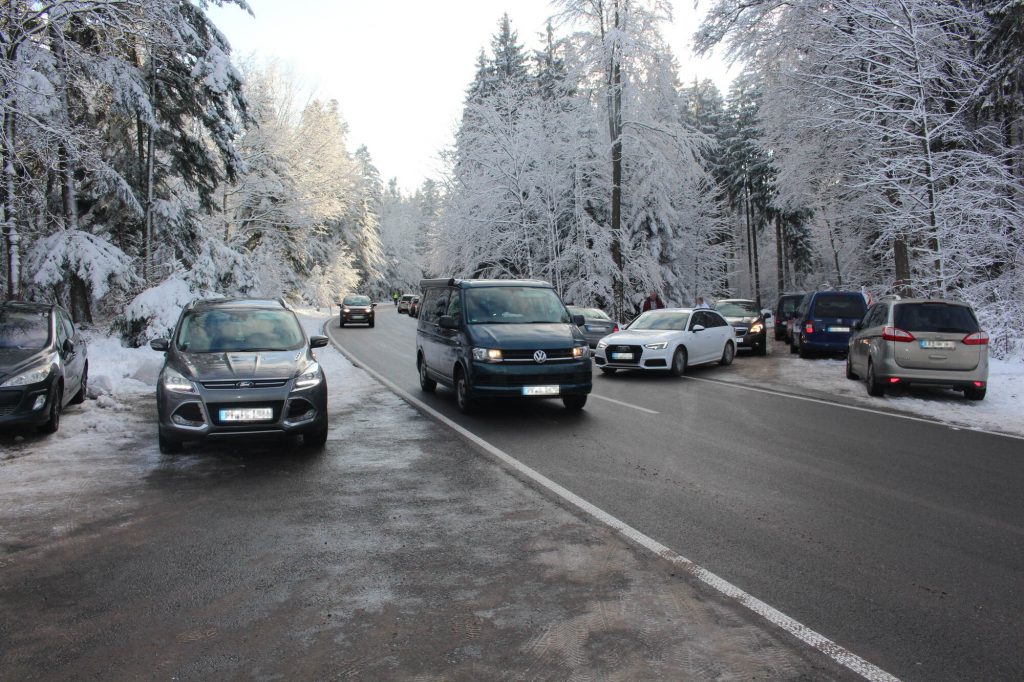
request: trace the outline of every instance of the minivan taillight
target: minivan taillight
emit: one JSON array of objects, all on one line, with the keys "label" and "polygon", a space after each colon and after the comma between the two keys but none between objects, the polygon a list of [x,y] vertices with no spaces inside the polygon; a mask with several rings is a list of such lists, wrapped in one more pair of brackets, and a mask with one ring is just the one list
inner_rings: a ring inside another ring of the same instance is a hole
[{"label": "minivan taillight", "polygon": [[909,342],[914,341],[914,336],[908,332],[899,328],[892,326],[884,326],[882,332],[882,338],[885,340],[900,342]]},{"label": "minivan taillight", "polygon": [[814,327],[812,322],[808,320],[805,324],[804,329],[804,333],[807,334],[813,334],[814,332]]},{"label": "minivan taillight", "polygon": [[979,331],[965,336],[962,340],[963,345],[987,345],[989,341],[989,335],[983,331]]}]

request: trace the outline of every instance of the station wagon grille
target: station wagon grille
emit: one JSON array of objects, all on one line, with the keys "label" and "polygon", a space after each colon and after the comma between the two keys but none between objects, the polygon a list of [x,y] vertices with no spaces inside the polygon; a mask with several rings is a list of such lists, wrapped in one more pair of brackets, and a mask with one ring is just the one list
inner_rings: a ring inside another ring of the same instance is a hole
[{"label": "station wagon grille", "polygon": [[207,381],[201,382],[204,388],[215,390],[233,390],[255,388],[276,388],[284,386],[288,381],[288,379],[268,379],[236,380],[225,380]]}]

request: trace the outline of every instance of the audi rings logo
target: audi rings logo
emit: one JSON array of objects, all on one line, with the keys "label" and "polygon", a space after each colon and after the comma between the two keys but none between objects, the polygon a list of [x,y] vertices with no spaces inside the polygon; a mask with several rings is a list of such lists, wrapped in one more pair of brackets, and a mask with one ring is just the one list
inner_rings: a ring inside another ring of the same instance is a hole
[{"label": "audi rings logo", "polygon": [[240,389],[248,388],[252,388],[255,384],[251,381],[241,381],[237,383],[237,387]]},{"label": "audi rings logo", "polygon": [[537,350],[533,355],[534,361],[539,364],[543,364],[547,359],[546,353],[542,350]]}]

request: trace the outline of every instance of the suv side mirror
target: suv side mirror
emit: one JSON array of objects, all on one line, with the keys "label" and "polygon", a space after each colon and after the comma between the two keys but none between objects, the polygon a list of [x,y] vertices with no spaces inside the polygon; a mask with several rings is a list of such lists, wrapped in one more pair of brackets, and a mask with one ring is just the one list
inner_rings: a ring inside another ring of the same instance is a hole
[{"label": "suv side mirror", "polygon": [[585,320],[584,316],[580,315],[572,315],[572,322],[575,326],[579,327],[583,327],[585,324]]},{"label": "suv side mirror", "polygon": [[325,336],[315,335],[310,337],[310,348],[318,348],[327,346],[329,342],[329,338]]},{"label": "suv side mirror", "polygon": [[458,330],[458,325],[454,318],[448,315],[444,315],[439,318],[438,322],[440,329],[454,330]]},{"label": "suv side mirror", "polygon": [[150,346],[153,350],[165,352],[169,350],[169,339],[165,338],[158,338],[150,341]]}]

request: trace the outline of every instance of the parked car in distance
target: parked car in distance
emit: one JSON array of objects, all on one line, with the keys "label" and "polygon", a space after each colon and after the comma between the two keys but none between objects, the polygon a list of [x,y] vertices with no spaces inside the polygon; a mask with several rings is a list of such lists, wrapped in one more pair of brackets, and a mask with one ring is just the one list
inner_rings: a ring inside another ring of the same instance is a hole
[{"label": "parked car in distance", "polygon": [[633,369],[667,371],[676,376],[681,376],[689,366],[713,362],[729,365],[735,356],[736,340],[733,328],[719,312],[710,309],[668,308],[643,312],[625,329],[604,338],[596,345],[595,362],[604,374],[612,374],[621,369]]},{"label": "parked car in distance", "polygon": [[590,347],[595,348],[597,344],[603,337],[620,330],[619,324],[611,319],[605,312],[597,308],[590,307],[588,308],[568,305],[567,309],[572,317],[579,316],[583,317],[584,323],[580,328]]},{"label": "parked car in distance", "polygon": [[414,318],[418,317],[419,310],[420,296],[415,294],[409,306],[409,316]]},{"label": "parked car in distance", "polygon": [[305,444],[322,448],[328,435],[327,380],[311,349],[328,345],[327,336],[307,337],[293,311],[276,300],[230,298],[198,301],[184,307],[171,337],[152,340],[151,347],[166,354],[157,384],[158,433],[161,453],[178,452],[185,441],[245,437],[256,438],[301,434]]},{"label": "parked car in distance", "polygon": [[795,315],[801,301],[805,294],[798,293],[796,294],[784,294],[780,296],[776,303],[774,321],[774,336],[775,340],[784,340],[788,343],[789,342],[787,322],[791,320]]},{"label": "parked car in distance", "polygon": [[717,311],[734,327],[737,350],[750,349],[754,355],[763,355],[767,354],[767,321],[755,301],[747,299],[720,299],[715,304],[713,309]]},{"label": "parked car in distance", "polygon": [[403,313],[408,314],[414,295],[410,294],[405,294],[399,299],[397,307],[397,313]]},{"label": "parked car in distance", "polygon": [[988,334],[981,330],[972,308],[966,303],[934,299],[902,299],[898,297],[884,297],[869,308],[862,321],[857,323],[848,345],[846,376],[851,379],[864,378],[869,395],[882,397],[888,387],[912,384],[943,386],[962,391],[968,400],[983,400],[986,394],[988,375]]},{"label": "parked car in distance", "polygon": [[533,280],[467,280],[450,278],[423,280],[421,305],[416,337],[416,362],[422,391],[433,392],[439,383],[454,389],[458,408],[464,412],[472,411],[480,399],[515,397],[540,398],[560,398],[568,410],[582,410],[592,389],[592,368],[589,345],[578,327],[584,323],[581,317],[572,318],[550,283]]},{"label": "parked car in distance", "polygon": [[819,291],[808,293],[801,302],[793,321],[791,352],[798,353],[803,358],[807,358],[813,353],[823,353],[843,355],[847,352],[849,340],[854,325],[863,318],[866,308],[865,300],[861,292],[839,291]]},{"label": "parked car in distance", "polygon": [[58,431],[62,411],[67,404],[78,404],[85,400],[88,383],[88,368],[87,345],[65,310],[58,305],[14,302],[0,303],[0,427],[33,426],[45,434]]},{"label": "parked car in distance", "polygon": [[371,302],[368,296],[349,294],[344,297],[340,304],[339,322],[339,326],[343,328],[346,324],[353,323],[367,324],[370,328],[375,326],[375,313],[374,309],[376,304]]}]

